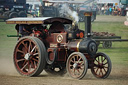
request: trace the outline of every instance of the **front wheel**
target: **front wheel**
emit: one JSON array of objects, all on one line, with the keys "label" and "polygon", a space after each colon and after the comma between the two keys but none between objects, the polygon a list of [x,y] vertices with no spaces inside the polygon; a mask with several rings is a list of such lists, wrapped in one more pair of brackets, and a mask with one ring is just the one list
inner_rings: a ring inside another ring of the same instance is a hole
[{"label": "front wheel", "polygon": [[112,46],[112,42],[110,41],[104,41],[102,45],[103,45],[103,48],[111,48]]},{"label": "front wheel", "polygon": [[75,52],[71,54],[68,58],[66,66],[68,74],[73,78],[78,79],[82,79],[85,75],[87,71],[88,67],[88,63],[86,58],[82,53],[78,52]]},{"label": "front wheel", "polygon": [[14,58],[14,64],[17,70],[21,75],[26,76],[38,76],[42,71],[45,67],[46,63],[45,56],[47,56],[47,53],[44,45],[42,41],[35,37],[23,37],[25,38],[21,38],[17,44],[14,51],[14,55],[13,60]]},{"label": "front wheel", "polygon": [[95,57],[94,56],[94,60],[93,64],[94,64],[92,68],[91,69],[92,74],[96,77],[99,78],[103,78],[103,79],[108,77],[111,71],[112,66],[111,61],[109,57],[110,56],[105,55],[107,54],[101,53],[97,53]]}]

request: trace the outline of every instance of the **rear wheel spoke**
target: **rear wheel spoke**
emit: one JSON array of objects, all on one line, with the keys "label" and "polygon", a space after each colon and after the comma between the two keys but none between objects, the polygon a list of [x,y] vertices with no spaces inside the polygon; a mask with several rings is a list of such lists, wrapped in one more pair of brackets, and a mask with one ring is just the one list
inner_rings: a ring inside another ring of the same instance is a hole
[{"label": "rear wheel spoke", "polygon": [[35,45],[31,51],[32,54],[34,50],[35,50],[36,46]]},{"label": "rear wheel spoke", "polygon": [[35,60],[34,63],[35,69],[37,66]]},{"label": "rear wheel spoke", "polygon": [[28,65],[28,61],[21,69],[21,70],[25,70],[23,69]]},{"label": "rear wheel spoke", "polygon": [[31,40],[29,43],[28,52],[30,52],[32,47],[30,46],[32,45],[31,42]]},{"label": "rear wheel spoke", "polygon": [[29,61],[28,63],[28,73],[29,73],[31,69],[31,65]]},{"label": "rear wheel spoke", "polygon": [[18,62],[25,61],[25,59],[20,59],[18,60],[16,61]]},{"label": "rear wheel spoke", "polygon": [[22,44],[24,46],[25,50],[24,50],[27,54],[28,51],[27,46],[23,41]]},{"label": "rear wheel spoke", "polygon": [[25,52],[21,50],[17,49],[17,52],[21,53],[25,55]]},{"label": "rear wheel spoke", "polygon": [[30,60],[32,68],[35,68],[34,63],[31,61]]},{"label": "rear wheel spoke", "polygon": [[34,58],[31,59],[37,62],[39,61]]},{"label": "rear wheel spoke", "polygon": [[33,56],[35,56],[39,55],[39,53],[34,53]]}]

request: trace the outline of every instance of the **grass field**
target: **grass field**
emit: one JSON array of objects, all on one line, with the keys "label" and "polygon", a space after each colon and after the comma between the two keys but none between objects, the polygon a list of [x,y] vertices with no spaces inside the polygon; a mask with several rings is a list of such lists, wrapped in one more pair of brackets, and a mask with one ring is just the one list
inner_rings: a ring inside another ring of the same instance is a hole
[{"label": "grass field", "polygon": [[[103,49],[101,45],[99,47],[98,52],[103,52],[110,56],[112,64],[112,71],[109,78],[114,80],[112,85],[127,85],[128,75],[128,42],[113,42],[112,48],[108,49]],[[92,23],[92,30],[98,32],[104,32],[114,33],[118,36],[121,36],[123,40],[124,39],[128,39],[128,27],[123,24],[124,23],[125,17],[121,17],[117,16],[113,17],[114,16],[97,16],[97,20],[96,21]],[[4,22],[0,22],[0,71],[6,71],[2,69],[8,69],[5,67],[6,68],[2,68],[3,63],[1,63],[3,59],[5,60],[5,64],[9,64],[11,62],[7,62],[6,59],[12,61],[13,50],[17,41],[17,38],[11,38],[7,37],[7,34],[11,35],[12,34],[16,34],[15,28],[14,30],[15,25],[11,25],[7,24]],[[117,80],[118,82],[118,78],[120,80],[122,79],[121,83],[115,82]],[[83,23],[81,23],[80,28],[84,29],[83,28]],[[94,85],[93,83],[92,85]],[[101,85],[100,83],[99,85]]]}]

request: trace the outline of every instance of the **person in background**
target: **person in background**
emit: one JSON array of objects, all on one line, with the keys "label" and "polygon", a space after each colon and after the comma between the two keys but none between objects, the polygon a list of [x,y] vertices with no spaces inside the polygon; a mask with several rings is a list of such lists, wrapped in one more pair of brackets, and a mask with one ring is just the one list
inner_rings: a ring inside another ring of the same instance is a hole
[{"label": "person in background", "polygon": [[115,15],[115,12],[114,14],[115,10],[115,5],[112,9],[112,15]]},{"label": "person in background", "polygon": [[117,10],[118,10],[118,15],[121,16],[121,8],[119,6]]},{"label": "person in background", "polygon": [[105,11],[104,12],[106,16],[108,13],[108,8],[109,7],[105,6]]},{"label": "person in background", "polygon": [[104,7],[103,5],[101,9],[102,15],[104,15]]},{"label": "person in background", "polygon": [[110,5],[109,10],[109,15],[113,14],[112,13],[112,7]]},{"label": "person in background", "polygon": [[109,8],[110,7],[106,6],[106,15],[109,15]]}]

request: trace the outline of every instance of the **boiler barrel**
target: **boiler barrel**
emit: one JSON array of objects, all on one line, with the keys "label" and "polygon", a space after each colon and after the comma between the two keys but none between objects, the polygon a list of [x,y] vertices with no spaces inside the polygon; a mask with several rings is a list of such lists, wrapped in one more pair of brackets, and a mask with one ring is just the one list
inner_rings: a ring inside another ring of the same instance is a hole
[{"label": "boiler barrel", "polygon": [[92,55],[96,54],[97,50],[97,46],[96,42],[90,39],[80,39],[78,40],[72,40],[72,41],[67,44],[69,45],[67,45],[69,50],[72,51],[84,53],[88,53],[88,54]]}]

